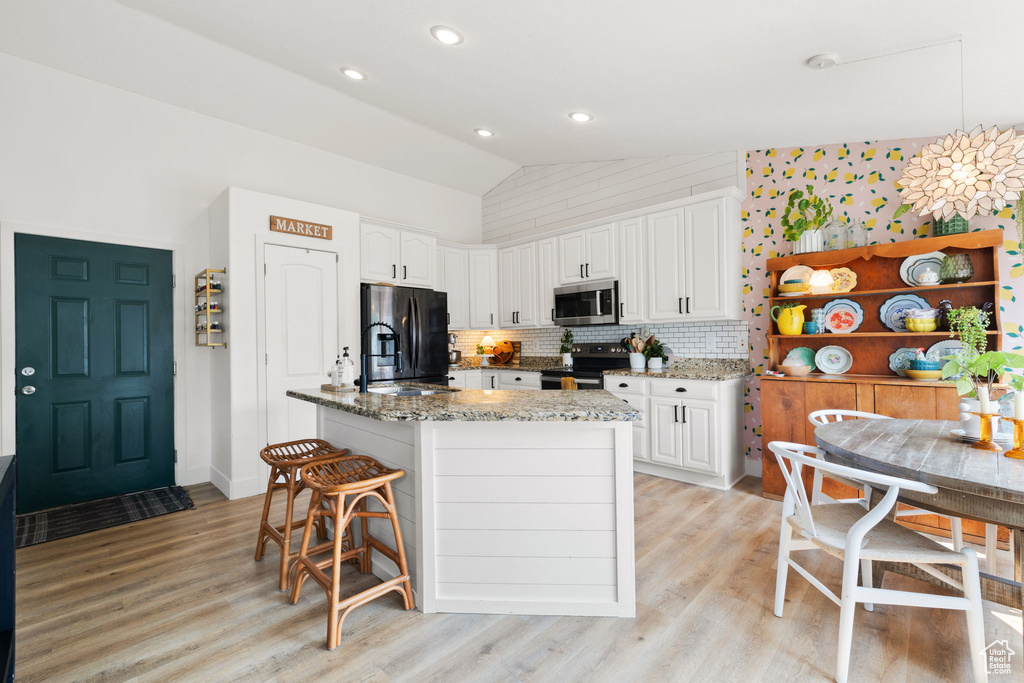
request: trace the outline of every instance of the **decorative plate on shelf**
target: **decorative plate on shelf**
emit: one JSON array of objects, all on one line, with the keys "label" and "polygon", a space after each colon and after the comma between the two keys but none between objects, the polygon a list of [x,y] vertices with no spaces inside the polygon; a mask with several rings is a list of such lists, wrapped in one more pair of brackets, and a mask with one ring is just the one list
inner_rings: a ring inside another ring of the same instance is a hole
[{"label": "decorative plate on shelf", "polygon": [[842,347],[834,345],[822,347],[815,355],[815,362],[819,370],[828,374],[842,374],[848,371],[852,366],[852,356],[849,351]]},{"label": "decorative plate on shelf", "polygon": [[787,354],[787,358],[795,358],[801,361],[803,365],[809,366],[813,372],[816,368],[815,359],[815,352],[811,349],[807,347],[798,347],[793,349]]},{"label": "decorative plate on shelf", "polygon": [[944,253],[939,251],[929,253],[911,256],[907,257],[902,263],[900,269],[900,275],[902,280],[908,285],[913,287],[928,286],[927,284],[923,284],[918,281],[919,276],[929,268],[935,273],[939,273],[942,262],[945,257]]},{"label": "decorative plate on shelf", "polygon": [[849,299],[834,299],[823,306],[825,328],[832,333],[849,333],[855,331],[862,324],[864,317],[863,308],[857,303]]},{"label": "decorative plate on shelf", "polygon": [[945,356],[954,355],[962,349],[962,342],[955,339],[951,339],[941,341],[929,347],[926,353],[927,360],[939,361]]},{"label": "decorative plate on shelf", "polygon": [[911,309],[922,308],[930,308],[930,304],[920,296],[911,294],[899,294],[888,299],[882,303],[879,312],[882,323],[891,330],[898,332],[903,332],[907,331],[905,320],[907,311]]},{"label": "decorative plate on shelf", "polygon": [[810,277],[813,272],[812,267],[801,265],[790,267],[783,273],[779,281],[784,283],[790,280],[800,280],[805,283],[809,282]]},{"label": "decorative plate on shelf", "polygon": [[857,275],[853,271],[846,267],[830,269],[830,273],[833,278],[833,283],[831,286],[831,290],[836,293],[845,293],[854,289],[857,283]]},{"label": "decorative plate on shelf", "polygon": [[916,348],[905,347],[897,350],[889,356],[889,368],[902,378],[906,376],[905,370],[910,367],[910,362],[916,358]]}]

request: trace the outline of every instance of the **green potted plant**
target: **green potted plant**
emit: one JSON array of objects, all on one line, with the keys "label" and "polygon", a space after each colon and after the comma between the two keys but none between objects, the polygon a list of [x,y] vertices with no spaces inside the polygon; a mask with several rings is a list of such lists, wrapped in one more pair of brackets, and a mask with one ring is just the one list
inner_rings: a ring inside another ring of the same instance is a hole
[{"label": "green potted plant", "polygon": [[785,239],[794,243],[794,254],[821,251],[823,247],[823,238],[820,229],[832,220],[833,207],[827,199],[816,196],[812,185],[806,185],[806,191],[795,189],[790,192],[786,206],[782,213],[780,221]]},{"label": "green potted plant", "polygon": [[572,366],[573,362],[572,355],[574,335],[570,329],[565,329],[560,342],[560,352],[562,356],[562,364],[565,366]]},{"label": "green potted plant", "polygon": [[663,369],[663,363],[668,360],[661,341],[652,336],[645,345],[643,353],[647,361],[647,366],[649,370],[659,371]]}]

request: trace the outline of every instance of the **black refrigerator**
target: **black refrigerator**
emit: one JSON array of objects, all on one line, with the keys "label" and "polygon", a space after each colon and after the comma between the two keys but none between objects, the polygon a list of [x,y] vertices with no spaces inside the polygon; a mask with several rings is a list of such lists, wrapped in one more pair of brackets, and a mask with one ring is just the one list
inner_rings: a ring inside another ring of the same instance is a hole
[{"label": "black refrigerator", "polygon": [[[398,380],[447,385],[448,352],[447,347],[447,293],[425,289],[368,284],[361,284],[361,330],[374,323],[385,323],[394,329],[395,336],[387,327],[375,326],[364,333],[361,352],[375,355],[369,359],[369,383],[394,381]],[[401,355],[400,364],[394,356],[396,346]]]}]

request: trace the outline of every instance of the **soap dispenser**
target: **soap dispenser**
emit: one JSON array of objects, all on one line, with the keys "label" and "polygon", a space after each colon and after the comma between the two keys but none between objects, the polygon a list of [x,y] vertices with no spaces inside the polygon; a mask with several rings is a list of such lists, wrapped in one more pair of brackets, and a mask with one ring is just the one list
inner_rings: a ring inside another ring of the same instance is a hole
[{"label": "soap dispenser", "polygon": [[342,376],[342,360],[340,356],[338,356],[336,362],[328,373],[331,379],[331,385],[335,388],[339,388],[343,385]]},{"label": "soap dispenser", "polygon": [[354,363],[350,356],[348,351],[349,347],[343,347],[343,355],[338,362],[338,366],[340,373],[340,378],[341,386],[349,387],[354,385],[355,379],[355,368]]}]

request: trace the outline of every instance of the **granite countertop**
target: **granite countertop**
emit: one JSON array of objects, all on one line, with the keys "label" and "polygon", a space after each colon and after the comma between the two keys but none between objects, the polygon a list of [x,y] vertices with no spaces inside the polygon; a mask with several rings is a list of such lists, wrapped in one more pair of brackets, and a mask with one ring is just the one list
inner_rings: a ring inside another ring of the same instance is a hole
[{"label": "granite countertop", "polygon": [[399,397],[375,393],[360,394],[356,392],[337,394],[313,389],[288,391],[287,396],[323,406],[383,421],[541,421],[551,422],[574,421],[641,421],[641,413],[606,391],[515,391],[456,389],[402,382],[402,386],[429,388],[440,392],[428,396]]},{"label": "granite countertop", "polygon": [[604,375],[629,376],[651,378],[721,381],[746,377],[751,374],[748,359],[742,359],[690,358],[677,361],[661,371],[651,371],[647,370],[637,371],[628,369],[606,371]]},{"label": "granite countertop", "polygon": [[559,369],[563,368],[561,357],[545,357],[541,356],[535,357],[525,356],[519,358],[517,363],[506,365],[494,365],[480,366],[480,357],[474,356],[463,359],[458,367],[449,367],[449,372],[453,372],[473,370],[484,370],[534,372],[551,369]]}]

